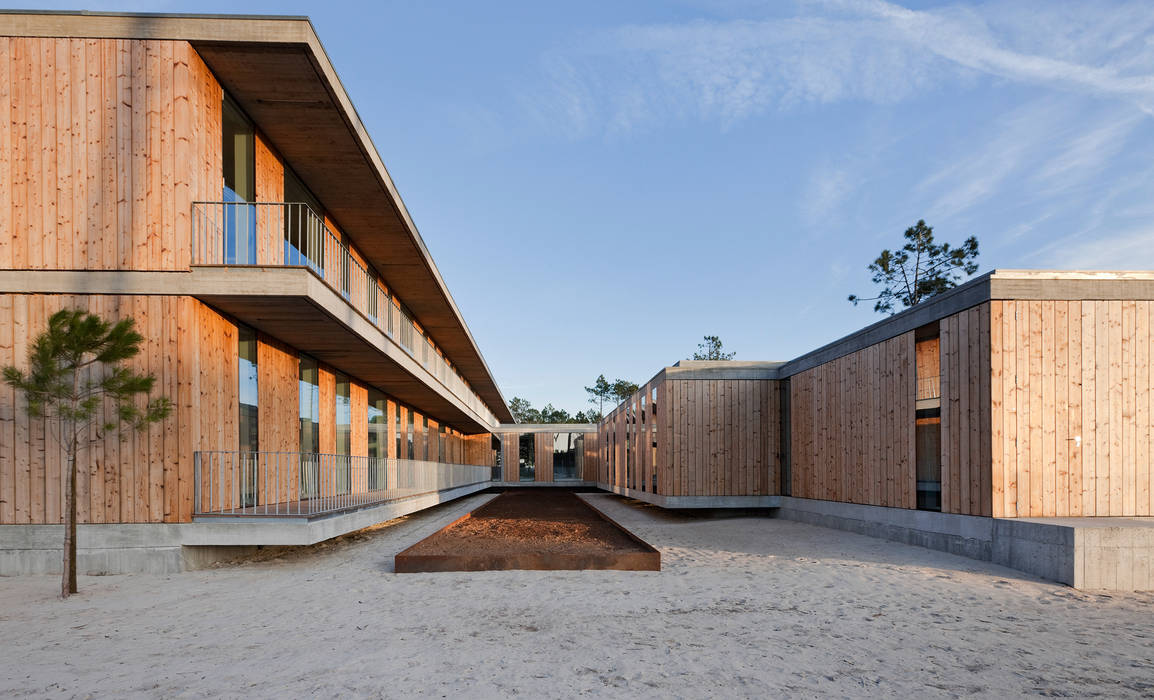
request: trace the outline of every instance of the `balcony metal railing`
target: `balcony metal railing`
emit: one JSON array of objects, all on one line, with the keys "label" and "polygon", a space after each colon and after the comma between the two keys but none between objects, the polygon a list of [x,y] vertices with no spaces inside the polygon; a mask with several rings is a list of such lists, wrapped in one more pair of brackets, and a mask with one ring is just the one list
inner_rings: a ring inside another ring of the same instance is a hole
[{"label": "balcony metal railing", "polygon": [[194,514],[202,515],[311,516],[354,509],[417,495],[490,482],[492,467],[484,466],[332,454],[281,452],[199,451],[194,453]]},{"label": "balcony metal railing", "polygon": [[438,379],[450,392],[480,415],[494,421],[493,414],[452,365],[434,349],[430,338],[418,329],[407,309],[396,297],[386,292],[375,274],[358,260],[341,240],[307,204],[287,202],[193,202],[192,265],[300,266],[308,268],[379,329],[397,342],[404,350]]}]

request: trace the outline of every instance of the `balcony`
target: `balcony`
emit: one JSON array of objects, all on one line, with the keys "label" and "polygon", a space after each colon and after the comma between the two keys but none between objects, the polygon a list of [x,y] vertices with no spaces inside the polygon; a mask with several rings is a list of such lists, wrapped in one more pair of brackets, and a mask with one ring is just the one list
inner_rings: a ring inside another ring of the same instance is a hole
[{"label": "balcony", "polygon": [[[367,323],[382,333],[473,414],[471,427],[485,430],[496,422],[491,411],[452,365],[442,356],[399,301],[306,203],[194,202],[193,207],[193,239],[192,262],[194,267],[262,270],[291,269],[307,271]],[[284,308],[275,308],[273,302],[259,302],[252,291],[229,293],[239,287],[227,276],[215,278],[216,288],[209,294],[198,295],[223,310],[338,367],[358,373],[347,361],[354,343],[334,342],[313,347],[299,337],[303,332],[300,327],[308,325],[307,311],[287,300]],[[412,396],[397,395],[399,399],[433,412],[459,411],[422,398],[419,391],[414,388]],[[383,388],[412,384],[411,378],[396,375],[395,381],[382,383]],[[320,327],[311,327],[305,336],[319,341],[324,333]],[[361,372],[359,376],[371,382],[374,378]],[[267,286],[269,296],[275,296],[272,285]]]},{"label": "balcony", "polygon": [[492,467],[425,461],[314,453],[219,451],[199,451],[194,454],[194,517],[201,521],[220,517],[285,518],[312,518],[348,512],[397,501],[473,487],[488,487],[492,473]]}]

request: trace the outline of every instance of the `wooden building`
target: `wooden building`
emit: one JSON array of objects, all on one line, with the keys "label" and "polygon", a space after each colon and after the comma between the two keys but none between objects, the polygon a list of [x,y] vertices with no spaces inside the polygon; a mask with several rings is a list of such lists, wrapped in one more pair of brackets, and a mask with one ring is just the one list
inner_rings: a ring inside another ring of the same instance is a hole
[{"label": "wooden building", "polygon": [[[496,456],[491,431],[513,417],[308,19],[47,13],[5,13],[0,18],[0,252],[0,364],[24,365],[29,343],[56,310],[77,307],[109,319],[134,318],[146,342],[133,367],[156,375],[157,389],[175,404],[171,417],[141,433],[112,436],[80,455],[79,518],[82,524],[158,524],[156,542],[209,545],[266,543],[251,525],[254,515],[347,515],[345,528],[365,525],[364,508],[378,504],[377,520],[488,486]],[[0,523],[7,546],[32,548],[37,526],[63,522],[62,453],[9,387],[0,385]],[[90,570],[118,570],[101,545],[110,530],[81,529],[81,553]],[[268,535],[282,543],[313,541],[340,528]],[[41,561],[0,547],[0,572],[6,561]],[[46,568],[59,557],[43,555]]]},{"label": "wooden building", "polygon": [[1153,516],[1150,368],[1154,273],[998,271],[985,274],[932,300],[785,363],[682,362],[661,372],[601,422],[602,465],[598,481],[607,487],[658,503],[665,497],[700,498],[703,505],[741,505],[740,497],[777,496],[991,517]]},{"label": "wooden building", "polygon": [[779,516],[899,539],[990,560],[1081,587],[1154,588],[1154,570],[1145,564],[1154,553],[1154,521],[1134,519],[1154,517],[1154,421],[1149,365],[1154,346],[1154,272],[1063,272],[996,270],[821,348],[785,363],[682,362],[663,370],[600,424],[602,460],[598,481],[603,488],[668,507],[773,507]]}]

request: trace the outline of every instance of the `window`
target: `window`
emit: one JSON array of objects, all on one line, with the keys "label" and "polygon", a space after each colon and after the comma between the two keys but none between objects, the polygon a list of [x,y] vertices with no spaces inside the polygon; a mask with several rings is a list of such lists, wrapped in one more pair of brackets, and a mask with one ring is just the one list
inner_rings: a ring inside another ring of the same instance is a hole
[{"label": "window", "polygon": [[254,130],[247,118],[226,94],[222,106],[222,165],[223,169],[222,216],[224,227],[224,264],[256,264],[256,209],[250,203],[255,201],[254,180]]},{"label": "window", "polygon": [[387,403],[384,394],[374,389],[368,391],[367,418],[368,489],[375,490],[386,488],[385,479],[385,468],[388,442]]},{"label": "window", "polygon": [[257,472],[259,443],[258,378],[257,360],[258,356],[257,337],[253,329],[238,325],[238,384],[239,444],[241,471],[240,477],[241,499],[244,506],[256,505],[258,476]]},{"label": "window", "polygon": [[416,459],[414,445],[414,416],[412,410],[406,410],[407,418],[407,457],[410,461]]},{"label": "window", "polygon": [[533,481],[535,478],[535,458],[534,454],[535,438],[534,434],[530,433],[526,433],[519,436],[519,481]]},{"label": "window", "polygon": [[324,277],[324,240],[325,234],[320,203],[311,192],[288,167],[285,167],[283,185],[284,199],[286,203],[284,214],[284,264],[289,265],[307,265],[320,275]]},{"label": "window", "polygon": [[300,490],[301,498],[309,498],[318,495],[320,478],[318,453],[320,452],[319,431],[320,416],[319,369],[317,361],[309,356],[301,355],[299,361],[299,379],[298,384],[299,396],[300,446]]},{"label": "window", "polygon": [[350,382],[347,376],[339,373],[335,375],[335,462],[336,493],[345,493],[349,492],[350,482],[351,414]]},{"label": "window", "polygon": [[429,435],[428,417],[422,417],[422,434],[423,454],[423,458],[426,462],[430,460],[430,445],[431,441]]},{"label": "window", "polygon": [[658,466],[657,420],[657,388],[653,387],[650,405],[651,431],[651,491],[656,494],[658,490],[658,480],[657,476]]},{"label": "window", "polygon": [[395,434],[395,449],[394,453],[396,458],[403,458],[402,443],[402,433],[401,412],[401,408],[399,404],[396,404],[394,408]]},{"label": "window", "polygon": [[496,446],[495,463],[495,467],[492,473],[492,477],[494,481],[502,481],[504,477],[503,472],[503,438],[494,434],[493,441]]},{"label": "window", "polygon": [[581,479],[583,460],[583,447],[584,437],[582,433],[565,432],[553,433],[553,459],[554,481]]},{"label": "window", "polygon": [[941,511],[941,443],[940,340],[938,323],[932,323],[915,330],[915,371],[917,382],[915,401],[916,505],[918,509]]}]

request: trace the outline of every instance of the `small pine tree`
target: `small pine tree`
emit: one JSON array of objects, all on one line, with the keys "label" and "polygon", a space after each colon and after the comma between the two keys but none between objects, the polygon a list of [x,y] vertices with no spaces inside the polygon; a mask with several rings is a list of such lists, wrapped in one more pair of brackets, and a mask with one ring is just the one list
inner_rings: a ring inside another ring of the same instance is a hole
[{"label": "small pine tree", "polygon": [[[28,416],[56,425],[56,439],[66,455],[68,472],[65,488],[65,529],[62,598],[77,592],[76,572],[77,456],[81,445],[102,441],[106,432],[124,426],[137,430],[164,419],[171,411],[171,403],[167,397],[151,398],[142,408],[135,399],[138,395],[151,393],[155,380],[152,375],[136,373],[119,364],[139,354],[143,337],[134,330],[134,320],[130,318],[112,324],[93,314],[78,310],[61,310],[50,316],[47,329],[34,339],[29,351],[27,374],[13,366],[3,367],[3,380],[25,396]],[[111,402],[115,408],[115,420],[103,421],[105,402]]]},{"label": "small pine tree", "polygon": [[880,313],[895,313],[895,305],[901,305],[900,311],[956,286],[960,282],[959,271],[971,276],[977,271],[978,241],[972,236],[966,239],[960,247],[954,249],[947,243],[935,244],[932,227],[920,220],[903,233],[907,243],[895,252],[885,248],[868,269],[873,273],[872,282],[883,287],[877,296],[864,299],[852,294],[847,299],[856,306],[861,301],[875,301],[874,310]]},{"label": "small pine tree", "polygon": [[735,356],[736,352],[724,352],[723,346],[722,342],[718,336],[703,336],[703,342],[698,344],[698,349],[693,355],[691,359],[695,361],[705,361],[720,360],[725,361],[732,360]]}]

